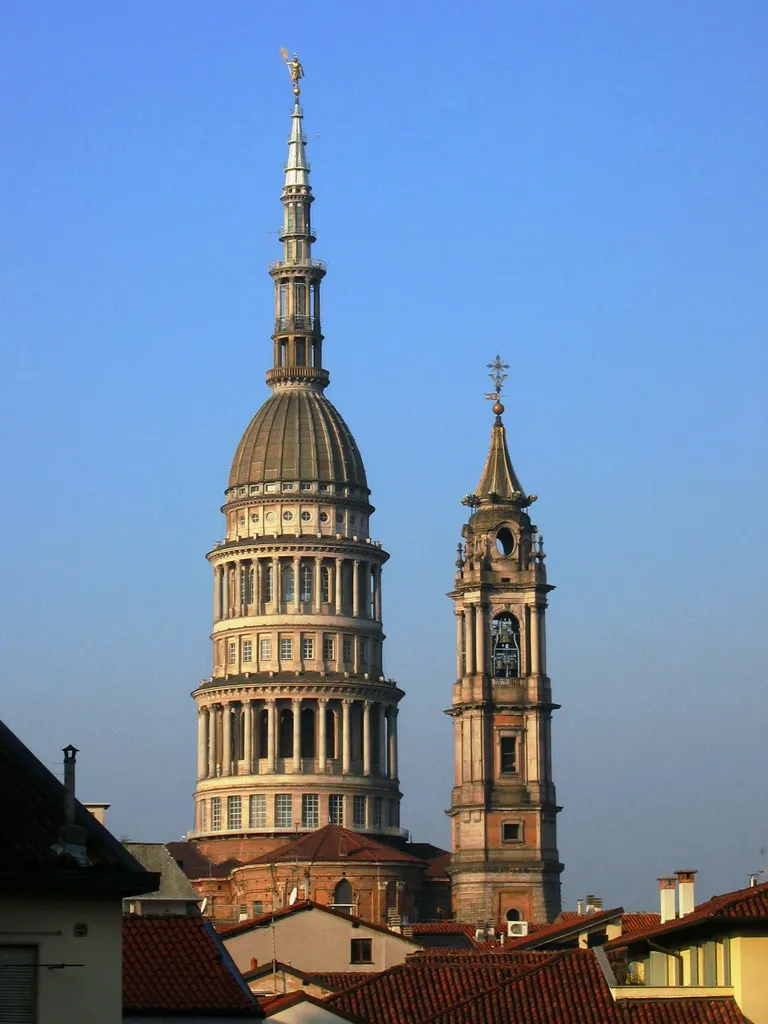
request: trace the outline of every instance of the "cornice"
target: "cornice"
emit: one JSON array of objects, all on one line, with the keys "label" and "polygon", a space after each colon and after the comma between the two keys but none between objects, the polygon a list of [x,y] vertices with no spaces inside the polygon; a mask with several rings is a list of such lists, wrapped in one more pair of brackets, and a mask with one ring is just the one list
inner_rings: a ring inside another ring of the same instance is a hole
[{"label": "cornice", "polygon": [[349,557],[361,561],[373,561],[381,566],[390,558],[389,554],[377,543],[367,542],[339,537],[313,534],[297,536],[277,535],[221,542],[206,554],[206,558],[214,565],[219,561],[229,561],[233,556],[242,557],[246,556],[261,557],[287,557],[292,554],[299,555],[319,554],[325,557]]}]

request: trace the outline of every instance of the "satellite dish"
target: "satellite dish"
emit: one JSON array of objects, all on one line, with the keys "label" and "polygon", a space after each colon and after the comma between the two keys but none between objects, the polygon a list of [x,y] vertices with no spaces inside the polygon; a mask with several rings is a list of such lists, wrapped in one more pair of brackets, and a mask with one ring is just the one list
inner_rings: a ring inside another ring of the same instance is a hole
[{"label": "satellite dish", "polygon": [[292,905],[297,901],[298,891],[297,887],[294,887],[291,891],[288,902],[289,905]]}]

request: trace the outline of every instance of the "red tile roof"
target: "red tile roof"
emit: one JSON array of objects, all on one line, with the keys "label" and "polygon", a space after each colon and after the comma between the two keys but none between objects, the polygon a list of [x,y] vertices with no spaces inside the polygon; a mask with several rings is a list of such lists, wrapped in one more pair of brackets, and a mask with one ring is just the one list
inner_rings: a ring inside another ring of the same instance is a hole
[{"label": "red tile roof", "polygon": [[607,982],[592,950],[569,950],[550,955],[542,965],[532,967],[516,976],[508,977],[495,987],[472,994],[432,1016],[419,1018],[419,1024],[477,1024],[494,1021],[511,1021],[534,1024],[621,1024],[621,1019]]},{"label": "red tile roof", "polygon": [[476,930],[475,926],[471,924],[450,920],[443,920],[441,921],[415,922],[404,929],[406,933],[410,933],[415,936],[425,934],[463,934],[473,938]]},{"label": "red tile roof", "polygon": [[768,882],[759,885],[716,896],[695,908],[690,914],[619,937],[606,944],[606,949],[614,949],[641,942],[657,935],[685,929],[707,922],[718,921],[768,921]]},{"label": "red tile roof", "polygon": [[370,979],[372,972],[315,972],[306,975],[305,980],[306,984],[313,984],[333,992],[348,988],[364,980]]},{"label": "red tile roof", "polygon": [[380,862],[406,862],[423,865],[424,861],[395,847],[380,842],[366,835],[354,832],[333,824],[329,825],[307,834],[251,861],[250,864],[265,864],[279,862],[330,862],[344,861],[373,863]]},{"label": "red tile roof", "polygon": [[453,952],[446,955],[443,963],[411,959],[405,964],[388,969],[350,988],[328,997],[325,1001],[329,1008],[338,1008],[377,1024],[415,1024],[443,1010],[446,1006],[465,998],[469,994],[484,992],[535,964],[550,960],[552,955],[543,953],[523,953],[505,963],[466,963],[460,959],[454,963]]},{"label": "red tile roof", "polygon": [[296,914],[311,910],[318,910],[341,919],[355,925],[361,925],[392,936],[416,948],[420,948],[418,942],[388,928],[382,925],[372,923],[354,915],[348,914],[325,905],[309,900],[304,900],[262,915],[218,929],[218,934],[224,939],[246,932],[253,929],[271,925],[272,921]]},{"label": "red tile roof", "polygon": [[659,913],[641,912],[628,912],[623,914],[621,920],[622,934],[626,934],[653,928],[657,926],[661,923],[661,917]]},{"label": "red tile roof", "polygon": [[270,1017],[281,1011],[298,1004],[305,1003],[318,1007],[328,1013],[332,1013],[342,1020],[355,1024],[370,1024],[360,1018],[347,1014],[337,1008],[330,1011],[325,1002],[303,991],[280,995],[263,1000],[266,1016]]},{"label": "red tile roof", "polygon": [[180,1014],[192,1015],[205,1013],[220,1016],[264,1017],[261,1008],[210,925],[202,917],[152,917],[132,916],[123,920],[123,1012],[125,1016],[169,1015]]},{"label": "red tile roof", "polygon": [[618,1000],[617,1004],[624,1024],[748,1024],[733,998],[689,997],[691,998],[651,999],[634,999]]}]

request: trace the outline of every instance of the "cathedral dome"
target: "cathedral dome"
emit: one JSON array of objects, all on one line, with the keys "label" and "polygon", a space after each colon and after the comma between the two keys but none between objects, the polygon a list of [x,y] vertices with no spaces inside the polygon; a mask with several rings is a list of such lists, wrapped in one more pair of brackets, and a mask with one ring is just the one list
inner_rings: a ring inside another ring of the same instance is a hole
[{"label": "cathedral dome", "polygon": [[285,481],[343,485],[368,491],[365,470],[358,447],[348,427],[335,407],[319,390],[301,387],[280,389],[262,405],[247,428],[236,450],[229,477],[229,489],[246,485]]}]

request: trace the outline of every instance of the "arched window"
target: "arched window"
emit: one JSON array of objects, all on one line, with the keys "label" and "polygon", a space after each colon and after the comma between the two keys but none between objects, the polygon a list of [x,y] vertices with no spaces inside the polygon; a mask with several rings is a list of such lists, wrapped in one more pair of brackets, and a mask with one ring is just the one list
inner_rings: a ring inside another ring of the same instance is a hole
[{"label": "arched window", "polygon": [[294,585],[294,573],[292,565],[283,565],[282,570],[281,582],[282,590],[282,600],[286,602],[292,602],[295,600]]},{"label": "arched window", "polygon": [[520,632],[518,620],[510,613],[502,613],[493,619],[491,625],[492,659],[492,673],[493,677],[510,678],[520,676]]},{"label": "arched window", "polygon": [[308,564],[303,564],[300,571],[301,584],[300,587],[300,600],[303,602],[310,602],[312,599],[312,567]]},{"label": "arched window", "polygon": [[330,568],[327,566],[322,566],[321,571],[321,600],[324,604],[330,602]]},{"label": "arched window", "polygon": [[508,556],[513,553],[515,545],[515,540],[514,536],[508,527],[504,526],[498,532],[496,536],[496,548],[498,553],[504,556]]},{"label": "arched window", "polygon": [[507,922],[514,921],[522,921],[522,916],[521,911],[515,908],[511,908],[506,911],[505,918]]},{"label": "arched window", "polygon": [[351,914],[353,909],[353,893],[352,886],[348,879],[342,878],[337,884],[334,890],[334,903],[335,909]]},{"label": "arched window", "polygon": [[271,563],[266,565],[266,567],[262,574],[263,584],[263,596],[265,602],[271,602],[273,599],[273,568]]},{"label": "arched window", "polygon": [[331,708],[327,708],[325,712],[326,718],[326,757],[332,759],[336,756],[336,738],[335,733],[336,721],[334,712]]},{"label": "arched window", "polygon": [[293,714],[292,710],[283,708],[279,714],[279,718],[278,757],[285,758],[289,758],[293,756]]}]

